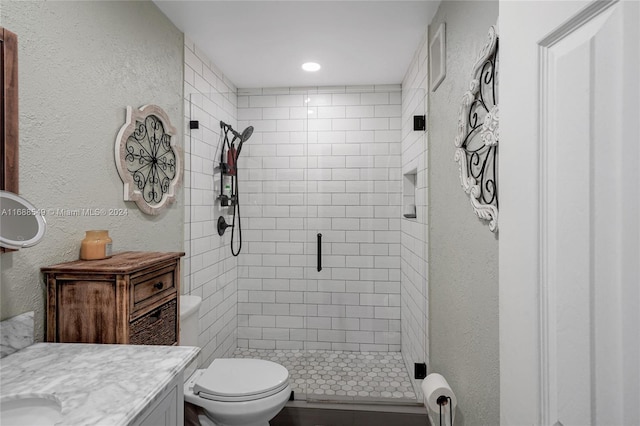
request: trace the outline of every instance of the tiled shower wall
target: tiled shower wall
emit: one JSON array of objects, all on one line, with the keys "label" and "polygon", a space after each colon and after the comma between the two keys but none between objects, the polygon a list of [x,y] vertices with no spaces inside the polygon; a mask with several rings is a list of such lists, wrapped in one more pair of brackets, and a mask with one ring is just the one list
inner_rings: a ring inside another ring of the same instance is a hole
[{"label": "tiled shower wall", "polygon": [[[401,280],[402,290],[401,305],[402,327],[402,353],[409,372],[413,371],[413,364],[427,362],[428,358],[428,242],[427,155],[427,131],[413,131],[413,115],[427,115],[427,96],[428,54],[426,32],[419,47],[415,53],[402,85],[402,172],[415,178],[415,187],[405,185],[404,195],[413,195],[416,206],[416,218],[403,218],[401,225]],[[420,393],[420,386],[413,386]]]},{"label": "tiled shower wall", "polygon": [[[319,349],[361,351],[400,351],[400,317],[401,93],[401,85],[302,89],[240,89],[238,93],[238,129],[253,125],[256,131],[242,150],[239,174],[242,210],[243,246],[238,265],[238,347],[280,349]],[[322,233],[323,270],[316,271],[316,233]]]},{"label": "tiled shower wall", "polygon": [[[214,358],[230,356],[236,348],[237,330],[237,260],[231,254],[229,247],[230,235],[219,237],[216,230],[216,222],[219,216],[228,214],[227,209],[221,209],[214,199],[218,194],[214,185],[214,157],[219,139],[219,120],[235,125],[237,116],[237,89],[215,66],[194,43],[185,36],[184,100],[185,164],[184,182],[185,198],[185,257],[183,263],[182,293],[201,296],[203,300],[199,320],[200,333],[198,345],[202,348],[200,363],[207,367]],[[199,129],[190,130],[189,120],[199,120]]]}]

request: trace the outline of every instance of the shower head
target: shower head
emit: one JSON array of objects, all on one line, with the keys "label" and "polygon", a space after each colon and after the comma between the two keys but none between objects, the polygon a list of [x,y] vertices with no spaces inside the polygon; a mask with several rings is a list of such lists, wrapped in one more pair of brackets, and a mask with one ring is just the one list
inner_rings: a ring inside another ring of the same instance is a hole
[{"label": "shower head", "polygon": [[253,126],[248,126],[242,133],[241,135],[238,135],[240,142],[238,146],[238,151],[237,155],[239,155],[243,144],[246,141],[250,138],[252,134],[254,129]]},{"label": "shower head", "polygon": [[235,139],[239,139],[241,143],[245,141],[250,138],[254,130],[253,126],[248,126],[241,134],[234,130],[232,126],[220,120],[220,126],[223,132],[226,133],[230,131],[233,135]]},{"label": "shower head", "polygon": [[238,138],[239,139],[239,143],[236,155],[236,159],[239,154],[243,143],[249,139],[253,133],[254,129],[253,126],[249,126],[240,134],[229,125],[222,121],[220,121],[220,125],[221,129],[225,136],[225,142],[226,140],[226,136],[229,131],[233,134],[233,139],[230,145],[227,140],[227,145],[230,149]]},{"label": "shower head", "polygon": [[234,136],[234,140],[239,138],[241,144],[250,138],[252,134],[254,129],[253,126],[248,126],[241,134],[237,132],[237,131],[230,127],[229,128],[229,129],[232,133]]},{"label": "shower head", "polygon": [[242,143],[249,139],[251,136],[254,130],[253,126],[249,126],[241,133],[243,134],[239,135],[241,142]]}]

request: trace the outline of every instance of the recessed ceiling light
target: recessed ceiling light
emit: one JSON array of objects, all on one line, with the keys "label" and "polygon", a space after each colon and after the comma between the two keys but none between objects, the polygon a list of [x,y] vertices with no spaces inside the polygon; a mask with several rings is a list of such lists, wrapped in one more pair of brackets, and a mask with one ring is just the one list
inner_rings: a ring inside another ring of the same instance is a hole
[{"label": "recessed ceiling light", "polygon": [[302,69],[309,72],[314,72],[318,71],[321,67],[320,64],[313,62],[308,62],[303,64],[302,65]]}]

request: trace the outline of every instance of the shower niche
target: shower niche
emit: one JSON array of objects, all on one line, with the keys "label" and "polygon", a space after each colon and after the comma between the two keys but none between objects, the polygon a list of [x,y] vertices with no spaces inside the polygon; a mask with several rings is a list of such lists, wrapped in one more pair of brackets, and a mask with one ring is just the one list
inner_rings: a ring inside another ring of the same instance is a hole
[{"label": "shower niche", "polygon": [[404,218],[411,219],[417,219],[416,204],[416,191],[417,171],[415,169],[403,175],[403,206],[402,213]]}]

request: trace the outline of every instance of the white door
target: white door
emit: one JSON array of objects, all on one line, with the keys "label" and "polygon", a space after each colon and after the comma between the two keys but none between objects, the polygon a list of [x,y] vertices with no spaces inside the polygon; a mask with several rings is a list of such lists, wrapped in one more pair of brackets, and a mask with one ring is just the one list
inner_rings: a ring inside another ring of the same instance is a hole
[{"label": "white door", "polygon": [[500,186],[500,396],[502,424],[587,425],[640,425],[640,107],[640,4],[635,1],[500,1],[500,9]]}]

